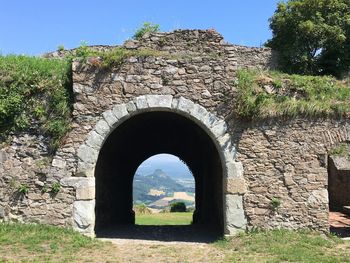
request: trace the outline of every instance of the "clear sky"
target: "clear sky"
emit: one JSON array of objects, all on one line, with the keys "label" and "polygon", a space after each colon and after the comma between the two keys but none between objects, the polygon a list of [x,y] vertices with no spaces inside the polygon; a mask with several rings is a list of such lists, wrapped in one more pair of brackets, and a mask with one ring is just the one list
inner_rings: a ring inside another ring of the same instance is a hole
[{"label": "clear sky", "polygon": [[10,53],[36,55],[49,51],[56,50],[59,45],[64,45],[65,48],[72,48],[80,45],[83,40],[91,45],[100,44],[116,45],[121,43],[132,36],[136,29],[142,25],[146,20],[160,25],[162,31],[171,31],[175,29],[205,29],[214,28],[224,36],[225,40],[231,43],[250,46],[259,46],[272,36],[268,26],[268,20],[273,14],[279,0],[219,0],[215,1],[201,0],[175,0],[171,1],[161,0],[126,0],[120,1],[114,0],[62,0],[58,1],[40,0],[2,0],[0,4],[1,11],[0,20],[0,53],[4,55]]}]

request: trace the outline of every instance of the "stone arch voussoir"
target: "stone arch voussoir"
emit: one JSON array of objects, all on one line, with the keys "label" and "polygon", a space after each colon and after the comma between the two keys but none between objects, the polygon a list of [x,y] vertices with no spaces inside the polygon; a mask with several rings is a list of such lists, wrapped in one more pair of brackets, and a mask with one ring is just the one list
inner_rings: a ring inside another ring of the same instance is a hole
[{"label": "stone arch voussoir", "polygon": [[[172,111],[190,119],[203,128],[212,139],[215,144],[220,155],[224,173],[223,177],[224,191],[224,220],[225,234],[233,234],[246,229],[246,219],[243,207],[243,196],[247,190],[245,181],[243,175],[243,169],[242,162],[235,162],[236,149],[231,139],[226,122],[208,111],[202,106],[191,101],[183,97],[175,98],[171,95],[146,95],[137,97],[127,103],[117,104],[111,109],[104,112],[88,135],[87,138],[77,151],[78,162],[77,171],[75,175],[83,181],[89,178],[93,179],[95,166],[98,158],[99,152],[108,136],[122,123],[126,120],[139,113],[153,111]],[[89,200],[79,200],[78,195],[75,201],[73,215],[74,227],[80,231],[91,234],[93,233],[94,205],[94,197]],[[78,179],[74,179],[74,184],[79,186]],[[85,211],[88,208],[89,212]]]}]

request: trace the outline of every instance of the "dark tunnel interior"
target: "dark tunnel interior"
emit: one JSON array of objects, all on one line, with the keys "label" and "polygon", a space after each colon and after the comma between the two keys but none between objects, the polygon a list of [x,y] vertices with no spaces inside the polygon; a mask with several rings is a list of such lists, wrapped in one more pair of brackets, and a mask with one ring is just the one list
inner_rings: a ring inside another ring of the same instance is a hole
[{"label": "dark tunnel interior", "polygon": [[193,217],[193,225],[208,227],[222,233],[223,229],[223,189],[222,180],[223,172],[219,154],[212,140],[207,133],[192,120],[173,112],[147,112],[136,115],[125,121],[110,134],[100,151],[95,170],[96,186],[96,212],[95,232],[97,233],[107,227],[125,224],[134,225],[135,217],[133,210],[133,195],[132,191],[134,174],[140,164],[149,157],[161,153],[167,153],[175,155],[182,159],[189,167],[195,179],[196,207]]}]

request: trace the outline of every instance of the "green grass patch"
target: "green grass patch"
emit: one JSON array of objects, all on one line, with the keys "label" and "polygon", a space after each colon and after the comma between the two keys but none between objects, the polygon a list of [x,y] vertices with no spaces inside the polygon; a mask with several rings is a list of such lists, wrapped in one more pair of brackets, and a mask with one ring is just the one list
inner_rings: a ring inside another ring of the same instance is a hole
[{"label": "green grass patch", "polygon": [[326,237],[310,231],[271,230],[273,231],[265,231],[242,234],[236,237],[222,240],[216,242],[215,246],[225,251],[227,262],[308,262],[312,263],[331,262],[350,262],[350,257],[349,244],[347,244],[337,237],[330,236]]},{"label": "green grass patch", "polygon": [[14,132],[33,130],[39,129],[41,134],[47,135],[50,139],[50,145],[53,151],[57,147],[61,139],[66,133],[69,128],[71,112],[71,97],[70,93],[71,87],[71,65],[68,61],[22,56],[10,55],[8,56],[0,56],[0,132],[1,140],[5,139],[9,133]]},{"label": "green grass patch", "polygon": [[318,76],[312,76],[290,75],[272,71],[244,70],[238,71],[238,95],[234,110],[238,116],[250,119],[258,119],[271,118],[283,116],[290,117],[350,117],[350,88],[346,81],[339,81],[332,77],[326,76],[322,77]]},{"label": "green grass patch", "polygon": [[136,224],[139,225],[187,225],[191,224],[192,220],[193,213],[191,212],[166,212],[164,213],[142,214],[137,214],[136,217]]},{"label": "green grass patch", "polygon": [[0,223],[0,261],[8,262],[6,260],[17,262],[19,261],[32,262],[70,262],[74,259],[76,254],[82,249],[88,249],[102,247],[103,243],[80,234],[74,231],[69,229],[43,225],[26,224],[12,223],[14,224]]}]

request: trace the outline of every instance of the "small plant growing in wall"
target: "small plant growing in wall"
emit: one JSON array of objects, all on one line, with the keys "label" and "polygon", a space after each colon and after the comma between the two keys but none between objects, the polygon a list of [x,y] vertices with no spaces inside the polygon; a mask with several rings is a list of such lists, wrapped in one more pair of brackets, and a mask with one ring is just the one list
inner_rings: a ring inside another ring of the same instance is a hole
[{"label": "small plant growing in wall", "polygon": [[64,45],[60,45],[57,47],[57,51],[64,51],[65,49]]},{"label": "small plant growing in wall", "polygon": [[43,193],[47,193],[49,190],[48,186],[45,184],[44,184],[41,189],[42,194]]},{"label": "small plant growing in wall", "polygon": [[54,194],[56,194],[60,191],[61,187],[60,183],[56,182],[54,182],[51,187],[51,192]]},{"label": "small plant growing in wall", "polygon": [[279,198],[275,197],[273,197],[270,202],[270,207],[272,211],[277,211],[278,209],[281,205],[281,200]]},{"label": "small plant growing in wall", "polygon": [[152,33],[159,32],[160,28],[159,24],[154,24],[149,22],[145,22],[143,25],[143,26],[136,30],[135,34],[133,36],[134,39],[139,39],[143,37],[146,33]]},{"label": "small plant growing in wall", "polygon": [[17,190],[20,194],[24,195],[28,194],[29,190],[29,186],[25,184],[22,185],[22,184],[18,186]]}]

